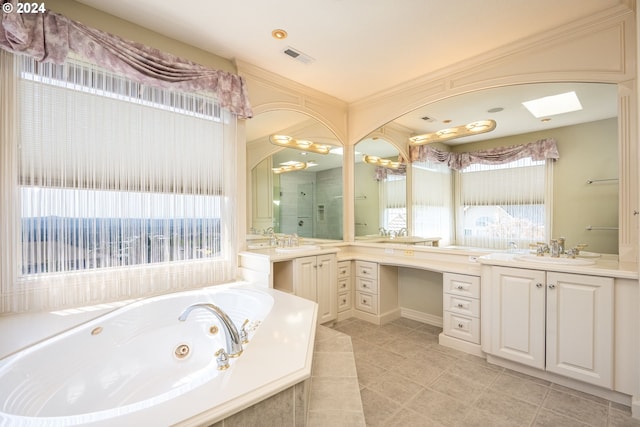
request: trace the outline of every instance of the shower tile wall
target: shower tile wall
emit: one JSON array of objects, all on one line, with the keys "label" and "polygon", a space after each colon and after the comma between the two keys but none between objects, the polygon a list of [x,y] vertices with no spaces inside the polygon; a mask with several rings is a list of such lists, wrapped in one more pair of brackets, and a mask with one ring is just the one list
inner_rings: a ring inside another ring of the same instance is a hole
[{"label": "shower tile wall", "polygon": [[321,238],[342,240],[343,221],[342,172],[342,168],[334,168],[317,173],[316,213],[316,237]]},{"label": "shower tile wall", "polygon": [[280,232],[287,234],[296,233],[300,236],[330,239],[342,239],[342,168],[336,168],[315,173],[307,171],[289,173],[280,175]]},{"label": "shower tile wall", "polygon": [[[282,233],[289,234],[296,233],[303,237],[313,237],[313,189],[316,177],[314,172],[300,172],[294,172],[281,175],[280,222],[280,229]],[[301,220],[303,225],[298,225]]]}]

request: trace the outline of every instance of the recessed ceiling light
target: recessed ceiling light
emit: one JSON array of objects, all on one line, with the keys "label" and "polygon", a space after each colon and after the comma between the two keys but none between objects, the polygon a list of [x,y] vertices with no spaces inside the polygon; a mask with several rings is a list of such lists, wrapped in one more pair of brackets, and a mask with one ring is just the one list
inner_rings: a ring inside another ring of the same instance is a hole
[{"label": "recessed ceiling light", "polygon": [[490,109],[486,111],[490,113],[495,113],[503,111],[505,109],[502,107],[495,107]]},{"label": "recessed ceiling light", "polygon": [[276,39],[281,40],[286,38],[288,34],[285,30],[281,29],[276,29],[272,31],[272,36]]},{"label": "recessed ceiling light", "polygon": [[574,91],[527,101],[522,103],[530,112],[535,118],[545,117],[581,110],[582,106]]}]

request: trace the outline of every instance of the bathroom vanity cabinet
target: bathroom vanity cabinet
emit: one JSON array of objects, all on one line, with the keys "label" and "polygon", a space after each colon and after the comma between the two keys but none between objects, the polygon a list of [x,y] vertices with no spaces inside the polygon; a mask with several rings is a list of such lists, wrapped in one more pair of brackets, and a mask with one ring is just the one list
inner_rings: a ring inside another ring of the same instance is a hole
[{"label": "bathroom vanity cabinet", "polygon": [[321,324],[337,319],[337,307],[338,301],[336,297],[337,293],[337,259],[334,253],[320,255],[300,257],[293,260],[293,289],[295,295],[314,301],[318,302],[318,322]]},{"label": "bathroom vanity cabinet", "polygon": [[480,344],[480,278],[476,276],[448,273],[443,273],[443,333],[448,336],[472,343],[476,344]]},{"label": "bathroom vanity cabinet", "polygon": [[491,338],[489,346],[483,344],[483,350],[490,354],[518,363],[611,389],[613,385],[614,283],[613,278],[538,270],[492,266],[486,282],[483,276],[483,283],[490,283],[489,297],[491,310],[484,311],[483,318],[487,323]]},{"label": "bathroom vanity cabinet", "polygon": [[352,301],[352,274],[351,276],[352,265],[352,261],[339,261],[337,265],[337,280],[338,304],[337,308],[338,312],[338,320],[343,320],[340,316],[344,316],[345,319],[351,317]]},{"label": "bathroom vanity cabinet", "polygon": [[386,323],[388,315],[392,318],[399,317],[398,310],[398,272],[395,266],[384,265],[374,262],[356,260],[355,263],[355,315],[360,318],[378,324]]}]

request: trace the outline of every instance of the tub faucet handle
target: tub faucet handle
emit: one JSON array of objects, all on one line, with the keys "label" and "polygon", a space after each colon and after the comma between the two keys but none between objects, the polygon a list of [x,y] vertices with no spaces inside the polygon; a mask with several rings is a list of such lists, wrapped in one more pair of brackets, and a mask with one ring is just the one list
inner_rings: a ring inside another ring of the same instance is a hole
[{"label": "tub faucet handle", "polygon": [[245,319],[245,320],[242,325],[240,333],[240,338],[243,344],[245,344],[249,342],[247,329],[246,328],[249,322],[249,319]]},{"label": "tub faucet handle", "polygon": [[225,370],[229,368],[229,359],[228,355],[223,348],[221,348],[215,353],[217,364],[217,369],[220,370]]}]

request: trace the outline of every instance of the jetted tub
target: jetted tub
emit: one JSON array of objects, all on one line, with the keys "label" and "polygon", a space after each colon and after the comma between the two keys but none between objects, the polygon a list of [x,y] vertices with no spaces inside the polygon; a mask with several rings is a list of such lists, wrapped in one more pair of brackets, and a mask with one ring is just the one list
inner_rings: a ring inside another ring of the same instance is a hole
[{"label": "jetted tub", "polygon": [[[196,291],[187,291],[139,300],[18,352],[0,361],[0,426],[141,425],[195,425],[205,422],[213,423],[309,377],[317,307],[315,303],[266,287],[242,283],[216,286]],[[239,329],[246,320],[250,340],[239,357],[230,359],[230,369],[218,370],[214,353],[225,346],[225,332],[217,318],[207,310],[195,309],[183,323],[177,319],[185,308],[194,303],[212,303],[223,309]]]}]

